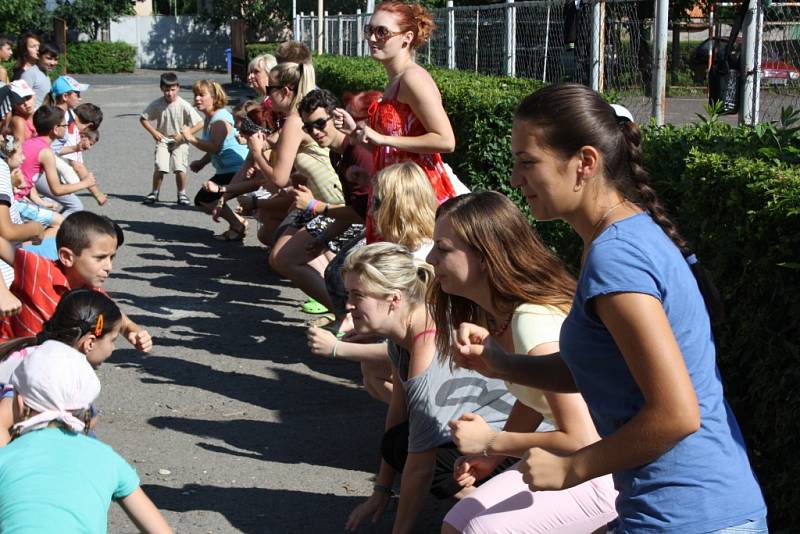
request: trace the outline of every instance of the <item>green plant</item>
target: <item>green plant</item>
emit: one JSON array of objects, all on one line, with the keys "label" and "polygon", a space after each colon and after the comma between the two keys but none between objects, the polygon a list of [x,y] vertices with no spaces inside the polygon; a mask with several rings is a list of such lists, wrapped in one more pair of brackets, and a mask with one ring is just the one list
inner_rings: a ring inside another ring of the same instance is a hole
[{"label": "green plant", "polygon": [[[78,74],[131,72],[135,69],[136,49],[131,45],[121,42],[101,42],[68,43],[67,58],[68,72]],[[63,65],[63,55],[59,66]]]}]

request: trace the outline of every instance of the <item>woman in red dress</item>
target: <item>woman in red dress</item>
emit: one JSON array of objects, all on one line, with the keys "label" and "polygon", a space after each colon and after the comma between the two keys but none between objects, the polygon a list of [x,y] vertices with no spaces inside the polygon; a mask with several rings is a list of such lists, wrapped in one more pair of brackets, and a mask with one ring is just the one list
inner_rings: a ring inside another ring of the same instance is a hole
[{"label": "woman in red dress", "polygon": [[[358,123],[342,109],[335,112],[335,126],[345,132],[355,135],[359,141],[371,144],[376,172],[390,165],[410,160],[421,166],[428,176],[440,203],[454,196],[455,192],[440,155],[455,150],[455,136],[443,106],[439,89],[429,73],[415,62],[415,51],[428,40],[434,28],[433,20],[427,10],[418,4],[408,4],[391,0],[377,5],[369,23],[364,27],[364,36],[369,45],[371,56],[384,65],[389,79],[382,99],[371,107],[367,123]],[[368,215],[367,226],[367,242],[381,240],[374,230],[374,225]]]}]

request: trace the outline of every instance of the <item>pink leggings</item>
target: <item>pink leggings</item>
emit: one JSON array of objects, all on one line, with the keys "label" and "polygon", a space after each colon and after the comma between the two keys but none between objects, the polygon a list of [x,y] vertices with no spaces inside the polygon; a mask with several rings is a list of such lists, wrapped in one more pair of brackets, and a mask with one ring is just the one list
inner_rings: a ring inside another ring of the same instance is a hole
[{"label": "pink leggings", "polygon": [[522,479],[522,474],[516,469],[516,465],[486,482],[455,505],[444,518],[444,522],[466,534],[500,534],[505,533],[514,534],[556,532],[560,534],[589,534],[613,520],[617,515],[614,505],[617,493],[610,475],[589,481],[567,490],[531,492]]}]

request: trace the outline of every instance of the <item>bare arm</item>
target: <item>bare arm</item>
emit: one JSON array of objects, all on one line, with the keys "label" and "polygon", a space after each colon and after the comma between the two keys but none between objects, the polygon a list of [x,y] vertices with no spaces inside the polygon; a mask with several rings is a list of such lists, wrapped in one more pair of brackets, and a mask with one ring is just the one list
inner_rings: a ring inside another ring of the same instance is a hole
[{"label": "bare arm", "polygon": [[140,531],[147,534],[171,534],[174,532],[161,513],[140,487],[129,495],[118,501],[122,508]]},{"label": "bare arm", "polygon": [[611,334],[644,398],[644,404],[638,413],[611,435],[569,456],[557,456],[545,450],[532,448],[525,462],[532,467],[530,483],[541,489],[554,489],[572,486],[599,476],[637,467],[655,460],[682,439],[698,430],[700,426],[700,411],[696,394],[682,355],[661,303],[654,297],[638,293],[617,293],[594,298],[595,311]]},{"label": "bare arm", "polygon": [[404,136],[388,136],[377,133],[369,127],[365,127],[365,134],[366,140],[374,144],[389,146],[402,150],[417,153],[450,153],[455,149],[455,137],[449,120],[442,104],[440,92],[434,81],[425,69],[421,67],[414,67],[405,73],[400,81],[401,85],[398,98],[409,105],[417,118],[425,128],[427,133],[423,135],[414,137]]},{"label": "bare arm", "polygon": [[436,459],[436,449],[431,449],[423,452],[409,453],[402,474],[400,496],[393,530],[393,534],[401,534],[414,532],[414,525],[423,506],[430,487],[434,472]]},{"label": "bare arm", "polygon": [[232,126],[224,120],[218,120],[211,124],[209,132],[209,138],[205,140],[197,138],[192,132],[192,128],[185,128],[181,133],[185,140],[199,149],[209,154],[217,154],[221,149],[225,139],[232,130]]},{"label": "bare arm", "polygon": [[144,128],[153,138],[156,142],[160,142],[164,136],[154,128],[146,118],[140,117],[139,119],[140,123]]},{"label": "bare arm", "polygon": [[121,330],[122,335],[138,350],[142,352],[149,352],[152,348],[152,339],[149,333],[123,313],[123,326]]},{"label": "bare arm", "polygon": [[[280,188],[286,187],[290,184],[292,168],[299,149],[304,137],[302,130],[302,122],[298,114],[292,114],[286,120],[282,128],[276,145],[274,149],[275,153],[274,166],[259,166],[269,180],[276,186]],[[256,159],[261,155],[256,154]]]},{"label": "bare arm", "polygon": [[25,139],[25,120],[21,117],[12,115],[10,121],[10,132],[16,139],[18,143],[22,143]]},{"label": "bare arm", "polygon": [[40,151],[39,158],[44,170],[46,179],[51,192],[57,196],[62,196],[70,194],[95,185],[95,181],[92,177],[83,179],[75,184],[61,184],[57,172],[54,153],[49,149]]},{"label": "bare arm", "polygon": [[21,242],[33,239],[40,240],[43,238],[44,228],[40,223],[34,221],[30,221],[20,224],[14,224],[11,219],[8,206],[0,203],[0,237],[13,242]]}]

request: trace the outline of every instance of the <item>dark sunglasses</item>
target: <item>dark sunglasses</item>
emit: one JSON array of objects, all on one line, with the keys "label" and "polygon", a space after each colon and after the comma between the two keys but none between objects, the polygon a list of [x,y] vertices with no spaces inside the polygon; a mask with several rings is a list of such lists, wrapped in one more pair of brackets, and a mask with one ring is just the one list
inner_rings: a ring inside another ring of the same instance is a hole
[{"label": "dark sunglasses", "polygon": [[326,118],[322,118],[312,121],[307,122],[303,122],[302,129],[311,135],[315,129],[322,131],[325,127],[328,121],[332,120],[333,118],[331,115]]},{"label": "dark sunglasses", "polygon": [[384,42],[395,36],[405,33],[401,31],[390,31],[387,27],[379,25],[375,26],[370,24],[366,24],[363,29],[364,35],[364,39],[368,40],[373,35],[378,42]]}]

